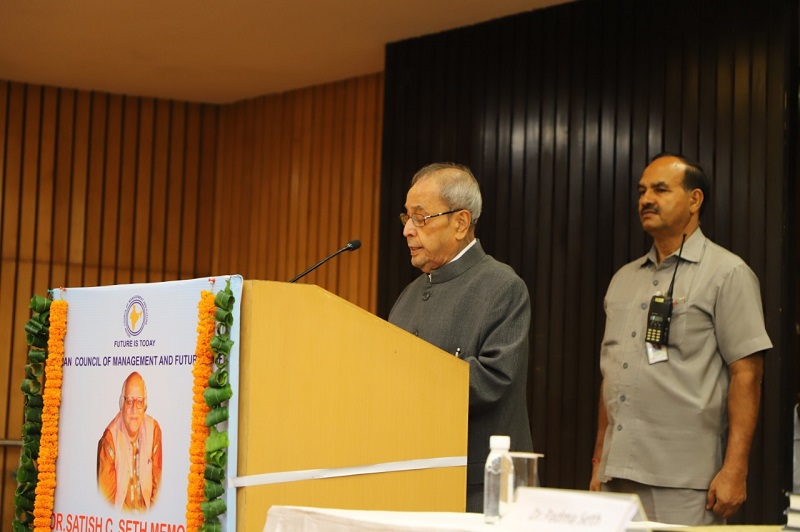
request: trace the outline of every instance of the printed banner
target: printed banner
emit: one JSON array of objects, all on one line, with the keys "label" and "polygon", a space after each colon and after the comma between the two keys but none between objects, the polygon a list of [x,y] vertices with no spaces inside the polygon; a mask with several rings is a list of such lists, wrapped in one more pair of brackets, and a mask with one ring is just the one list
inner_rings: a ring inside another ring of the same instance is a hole
[{"label": "printed banner", "polygon": [[[198,305],[202,289],[217,293],[229,282],[236,299],[231,339],[235,342],[228,365],[234,396],[230,402],[228,470],[230,477],[236,474],[239,321],[242,280],[241,276],[219,277],[184,281],[56,290],[54,297],[69,302],[59,426],[59,451],[56,469],[57,484],[52,525],[54,531],[185,531],[193,389],[192,374],[197,336]],[[228,515],[222,517],[223,529],[235,530],[235,492],[226,493]]]}]

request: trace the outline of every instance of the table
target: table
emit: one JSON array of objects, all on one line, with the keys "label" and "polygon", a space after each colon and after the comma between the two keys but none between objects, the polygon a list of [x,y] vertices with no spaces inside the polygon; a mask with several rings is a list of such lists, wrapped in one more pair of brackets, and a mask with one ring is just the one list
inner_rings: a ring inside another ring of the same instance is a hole
[{"label": "table", "polygon": [[[483,515],[475,513],[377,511],[335,509],[288,506],[274,506],[269,510],[263,532],[350,532],[354,531],[381,532],[411,531],[418,532],[507,532],[514,529],[501,523],[487,524],[483,522]],[[780,532],[782,525],[707,527],[687,527],[673,526],[650,522],[634,522],[628,527],[629,532],[648,530],[655,532],[668,531],[695,532]]]}]

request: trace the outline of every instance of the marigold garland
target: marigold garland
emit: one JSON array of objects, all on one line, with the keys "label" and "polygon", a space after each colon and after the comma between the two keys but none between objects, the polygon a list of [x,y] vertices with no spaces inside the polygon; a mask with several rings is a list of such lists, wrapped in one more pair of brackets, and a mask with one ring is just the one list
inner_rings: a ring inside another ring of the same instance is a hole
[{"label": "marigold garland", "polygon": [[[225,512],[224,501],[214,500],[220,493],[209,495],[205,479],[208,467],[221,469],[207,461],[209,441],[215,441],[214,448],[227,448],[227,434],[214,431],[215,438],[208,439],[212,432],[207,418],[212,409],[205,394],[212,374],[215,348],[226,356],[232,344],[227,334],[220,334],[215,317],[219,305],[211,291],[202,291],[198,309],[198,332],[193,370],[193,400],[190,448],[190,472],[188,477],[187,530],[192,531],[219,528],[219,523],[204,522],[206,517],[213,517]],[[58,425],[61,393],[68,304],[62,300],[48,302],[39,312],[50,311],[41,315],[45,328],[37,328],[33,336],[29,330],[29,345],[45,355],[34,357],[39,360],[45,357],[44,384],[41,406],[41,434],[38,440],[38,470],[33,509],[34,532],[49,532],[54,505],[54,496],[56,485],[56,464],[58,453]],[[231,397],[230,386],[216,381],[214,386],[224,386],[218,398],[224,401]],[[228,302],[222,310],[227,312],[229,321],[233,297],[229,285],[224,291]],[[47,340],[38,344],[31,340],[35,334]],[[214,337],[222,342],[222,347],[212,348]],[[15,530],[26,525],[17,519],[13,524]],[[218,464],[218,457],[211,456],[213,462]],[[204,515],[203,506],[207,506],[208,516]],[[40,325],[32,320],[29,325]],[[27,380],[22,384],[33,386]],[[29,357],[33,360],[34,350]]]},{"label": "marigold garland", "polygon": [[193,402],[191,428],[190,452],[190,472],[188,478],[188,499],[186,517],[187,531],[198,531],[203,525],[204,517],[200,505],[204,501],[205,441],[210,432],[205,422],[206,415],[211,410],[204,400],[204,393],[208,383],[208,379],[212,372],[213,354],[211,350],[211,341],[215,333],[215,297],[213,293],[203,290],[198,307],[198,334],[195,353],[196,357],[193,369]]},{"label": "marigold garland", "polygon": [[50,309],[50,333],[48,341],[48,354],[45,365],[45,387],[43,395],[42,426],[38,464],[38,482],[35,490],[34,517],[34,531],[41,532],[50,531],[51,518],[54,506],[54,495],[56,484],[56,461],[58,454],[58,423],[61,400],[62,371],[67,320],[67,301],[57,300],[52,303]]}]

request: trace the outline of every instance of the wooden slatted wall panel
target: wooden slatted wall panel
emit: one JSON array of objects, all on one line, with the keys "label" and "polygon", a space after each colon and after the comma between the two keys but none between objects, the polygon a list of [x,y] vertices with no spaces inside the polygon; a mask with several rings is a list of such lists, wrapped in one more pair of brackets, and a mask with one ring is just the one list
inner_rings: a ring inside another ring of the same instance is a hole
[{"label": "wooden slatted wall panel", "polygon": [[374,311],[376,300],[379,176],[383,78],[381,73],[336,83],[265,97],[228,106],[221,110],[218,169],[214,271],[243,274],[244,278],[287,281],[354,239],[362,240],[362,248],[355,252],[341,254],[297,282],[316,284],[366,309]]},{"label": "wooden slatted wall panel", "polygon": [[586,489],[589,481],[596,422],[599,347],[604,327],[603,297],[612,274],[625,263],[646,253],[651,241],[642,231],[635,210],[637,181],[649,158],[664,150],[682,152],[700,162],[714,178],[714,191],[702,227],[711,238],[746,259],[761,280],[767,326],[775,347],[768,357],[762,416],[752,455],[749,502],[733,521],[780,523],[786,502],[782,494],[790,473],[790,378],[796,344],[792,317],[785,310],[793,307],[795,232],[780,222],[790,211],[790,180],[796,179],[793,153],[784,149],[796,146],[796,2],[748,0],[665,1],[608,0],[577,2],[427,37],[392,44],[387,48],[378,313],[385,316],[402,288],[416,276],[396,219],[412,174],[432,161],[453,160],[471,165],[482,185],[485,208],[477,232],[489,254],[512,265],[527,283],[533,300],[528,404],[536,451],[545,452],[542,479],[546,486]]},{"label": "wooden slatted wall panel", "polygon": [[[210,255],[198,255],[199,242],[212,240],[213,226],[198,221],[200,211],[210,211],[213,194],[200,194],[199,190],[213,188],[216,138],[216,110],[211,107],[0,82],[0,250],[0,303],[6,311],[0,331],[0,440],[19,440],[22,423],[22,396],[18,388],[23,379],[26,348],[24,325],[30,315],[27,304],[33,293],[44,294],[50,286],[91,286],[203,276],[211,273]],[[18,446],[1,446],[0,451],[3,472],[0,489],[2,523],[10,524],[16,483],[11,475],[18,461]]]},{"label": "wooden slatted wall panel", "polygon": [[[235,272],[252,279],[287,280],[356,237],[363,241],[363,249],[335,259],[301,281],[320,285],[366,309],[374,310],[376,297],[377,231],[383,78],[378,74],[332,84],[225,106],[200,105],[0,82],[0,305],[7,311],[0,327],[0,439],[19,440],[22,423],[22,396],[18,389],[23,377],[26,349],[23,326],[29,315],[27,302],[34,293],[44,294],[50,286],[90,286],[193,278]],[[10,523],[16,484],[11,475],[18,463],[18,447],[0,446],[2,467],[0,521]]]}]

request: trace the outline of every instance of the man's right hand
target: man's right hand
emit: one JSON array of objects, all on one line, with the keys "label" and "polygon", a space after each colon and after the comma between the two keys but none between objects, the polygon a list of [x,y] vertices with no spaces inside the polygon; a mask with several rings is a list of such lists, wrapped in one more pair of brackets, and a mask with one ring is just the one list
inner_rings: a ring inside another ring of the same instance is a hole
[{"label": "man's right hand", "polygon": [[592,463],[592,474],[589,489],[592,491],[601,491],[601,483],[598,477],[600,462],[598,456],[602,456],[605,433],[608,425],[608,419],[604,401],[603,390],[604,381],[601,381],[598,405],[598,427],[595,445],[593,452]]},{"label": "man's right hand", "polygon": [[592,475],[589,487],[589,491],[601,491],[601,483],[598,478],[599,466],[599,462],[593,461],[592,466]]}]

